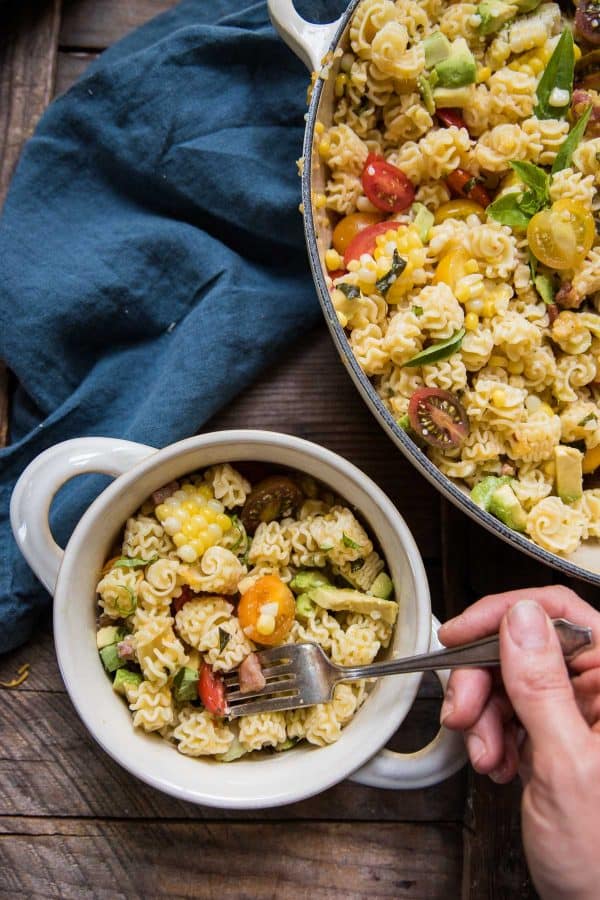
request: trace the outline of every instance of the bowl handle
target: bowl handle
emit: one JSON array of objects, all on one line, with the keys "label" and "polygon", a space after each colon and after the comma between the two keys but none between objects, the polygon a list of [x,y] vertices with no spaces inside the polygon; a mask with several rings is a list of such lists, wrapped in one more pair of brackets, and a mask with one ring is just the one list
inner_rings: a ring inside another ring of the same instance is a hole
[{"label": "bowl handle", "polygon": [[[414,789],[426,787],[441,782],[459,770],[467,760],[463,739],[461,734],[442,727],[434,739],[421,750],[411,753],[399,753],[385,748],[351,776],[351,780],[370,786],[394,789]],[[444,649],[437,634],[441,623],[432,615],[430,650]],[[441,670],[435,672],[445,690],[449,679],[450,670]]]},{"label": "bowl handle", "polygon": [[307,67],[310,71],[318,71],[321,67],[323,58],[329,49],[343,16],[331,23],[322,25],[304,20],[298,13],[293,4],[293,0],[268,0],[268,10],[272,24],[283,40]]},{"label": "bowl handle", "polygon": [[97,437],[85,437],[59,443],[40,454],[28,465],[19,478],[13,491],[10,506],[11,523],[16,542],[31,568],[48,591],[53,594],[64,551],[53,540],[49,525],[49,513],[52,499],[62,485],[75,476],[87,473],[101,473],[118,477],[150,454],[156,452],[155,448],[125,440]]}]

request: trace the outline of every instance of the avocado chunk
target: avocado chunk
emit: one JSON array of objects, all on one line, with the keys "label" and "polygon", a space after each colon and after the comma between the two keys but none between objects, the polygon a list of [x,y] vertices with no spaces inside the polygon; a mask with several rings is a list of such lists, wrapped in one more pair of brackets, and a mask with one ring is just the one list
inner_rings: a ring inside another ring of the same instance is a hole
[{"label": "avocado chunk", "polygon": [[197,670],[189,667],[182,667],[176,674],[173,680],[173,693],[176,700],[180,702],[198,699],[198,688],[199,674]]},{"label": "avocado chunk", "polygon": [[330,585],[331,581],[321,570],[299,570],[290,582],[291,589],[297,593],[304,593],[318,587]]},{"label": "avocado chunk", "polygon": [[556,472],[556,487],[558,495],[565,504],[569,504],[581,499],[583,490],[582,480],[583,476],[582,469],[583,455],[577,448],[558,445],[554,449]]},{"label": "avocado chunk", "polygon": [[491,498],[489,506],[489,512],[509,527],[520,532],[525,532],[527,517],[526,513],[513,490],[510,484],[503,484],[495,490]]},{"label": "avocado chunk", "polygon": [[423,40],[423,46],[425,53],[425,64],[427,68],[432,68],[438,63],[450,56],[452,45],[446,36],[440,31],[435,31]]},{"label": "avocado chunk", "polygon": [[294,747],[298,742],[297,740],[288,738],[282,742],[278,744],[274,748],[276,752],[280,752],[288,750]]},{"label": "avocado chunk", "polygon": [[112,673],[118,669],[127,665],[127,660],[119,657],[118,653],[117,644],[111,644],[100,649],[99,654],[105,669],[108,673]]},{"label": "avocado chunk", "polygon": [[416,202],[412,204],[411,211],[414,215],[413,224],[418,229],[420,241],[424,244],[428,242],[430,230],[434,223],[434,215],[424,204]]},{"label": "avocado chunk", "polygon": [[214,757],[221,762],[232,762],[240,758],[248,752],[242,745],[236,735],[234,738],[228,749],[225,753],[219,754]]},{"label": "avocado chunk", "polygon": [[334,611],[349,611],[367,614],[377,613],[386,623],[393,625],[396,619],[398,611],[398,604],[394,601],[380,598],[365,594],[355,590],[330,587],[321,587],[310,592],[310,599],[322,608]]},{"label": "avocado chunk", "polygon": [[125,696],[129,699],[129,691],[134,688],[136,688],[142,683],[142,677],[140,673],[129,670],[125,668],[119,668],[116,672],[113,683],[113,690],[118,693]]},{"label": "avocado chunk", "polygon": [[471,491],[471,498],[478,506],[487,511],[489,508],[492,496],[497,489],[503,484],[509,483],[512,479],[508,476],[487,476],[477,483]]},{"label": "avocado chunk", "polygon": [[499,0],[484,0],[478,5],[476,13],[480,19],[478,30],[483,37],[494,33],[498,31],[511,19],[516,15],[518,9],[516,5]]},{"label": "avocado chunk", "polygon": [[457,88],[466,86],[475,82],[477,68],[475,59],[464,38],[458,38],[453,42],[450,56],[436,64],[435,68],[438,78],[438,87],[443,88]]},{"label": "avocado chunk", "polygon": [[467,108],[473,101],[473,93],[470,85],[459,88],[436,88],[433,92],[434,102],[437,107],[442,108]]},{"label": "avocado chunk", "polygon": [[119,642],[125,639],[127,632],[125,628],[120,626],[106,626],[99,629],[96,635],[97,648],[100,650],[105,647]]},{"label": "avocado chunk", "polygon": [[385,600],[389,599],[393,592],[394,588],[392,580],[387,573],[382,572],[375,578],[368,592],[373,596]]},{"label": "avocado chunk", "polygon": [[296,599],[296,610],[295,615],[297,619],[308,619],[315,610],[315,606],[312,601],[309,593],[301,593]]}]

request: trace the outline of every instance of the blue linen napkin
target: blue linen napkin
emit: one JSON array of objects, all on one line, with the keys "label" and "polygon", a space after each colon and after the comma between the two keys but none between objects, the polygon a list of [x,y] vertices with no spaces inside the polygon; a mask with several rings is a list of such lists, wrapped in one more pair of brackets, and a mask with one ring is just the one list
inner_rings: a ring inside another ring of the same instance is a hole
[{"label": "blue linen napkin", "polygon": [[[52,104],[23,152],[0,222],[0,354],[18,379],[10,425],[10,446],[0,452],[0,654],[24,641],[51,600],[24,562],[11,536],[8,515],[10,493],[19,474],[38,453],[61,440],[82,435],[118,436],[159,447],[190,435],[318,320],[318,305],[309,273],[298,210],[299,190],[295,161],[301,152],[308,73],[274,33],[263,1],[240,11],[236,0],[187,0],[109,48],[71,90]],[[71,482],[56,498],[51,519],[52,531],[63,546],[83,510],[105,482],[91,476]],[[329,21],[340,12],[341,0],[326,0],[301,9],[312,20]]]}]

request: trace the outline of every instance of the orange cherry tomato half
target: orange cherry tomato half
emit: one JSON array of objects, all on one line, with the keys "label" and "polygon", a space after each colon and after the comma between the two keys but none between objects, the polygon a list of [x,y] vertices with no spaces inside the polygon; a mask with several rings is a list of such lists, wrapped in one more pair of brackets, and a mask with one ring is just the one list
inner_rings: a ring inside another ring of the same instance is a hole
[{"label": "orange cherry tomato half", "polygon": [[206,710],[216,716],[224,716],[228,713],[225,692],[225,686],[221,675],[213,671],[212,667],[203,661],[201,668],[198,684],[198,695]]},{"label": "orange cherry tomato half", "polygon": [[447,127],[454,126],[460,128],[465,128],[467,127],[461,114],[457,109],[451,108],[436,108],[435,114],[440,121]]},{"label": "orange cherry tomato half", "polygon": [[414,202],[415,192],[413,184],[403,172],[395,166],[389,163],[382,157],[376,154],[370,153],[367,158],[362,174],[362,183],[365,193],[370,201],[376,208],[388,213],[398,212],[408,208]]},{"label": "orange cherry tomato half", "polygon": [[349,244],[344,254],[344,264],[346,268],[351,260],[358,259],[364,254],[372,254],[376,246],[376,239],[378,235],[384,234],[388,231],[396,231],[402,224],[394,221],[386,221],[371,225],[361,230]]},{"label": "orange cherry tomato half", "polygon": [[[238,617],[242,628],[249,639],[255,643],[265,645],[274,646],[282,643],[289,633],[295,617],[295,601],[294,596],[288,587],[275,575],[266,575],[258,579],[241,597],[238,606]],[[267,618],[273,615],[275,622],[273,631],[269,633],[263,633],[257,629],[261,616]],[[269,612],[272,604],[277,606],[276,613]],[[268,615],[264,615],[263,610],[266,606]]]},{"label": "orange cherry tomato half", "polygon": [[333,231],[332,242],[334,248],[339,254],[343,254],[348,246],[357,234],[369,226],[381,221],[383,215],[376,213],[359,212],[352,213],[344,217],[338,222]]},{"label": "orange cherry tomato half", "polygon": [[488,193],[485,189],[479,182],[478,178],[465,170],[458,168],[447,176],[446,183],[453,194],[458,197],[465,197],[485,208],[491,203],[491,199]]}]

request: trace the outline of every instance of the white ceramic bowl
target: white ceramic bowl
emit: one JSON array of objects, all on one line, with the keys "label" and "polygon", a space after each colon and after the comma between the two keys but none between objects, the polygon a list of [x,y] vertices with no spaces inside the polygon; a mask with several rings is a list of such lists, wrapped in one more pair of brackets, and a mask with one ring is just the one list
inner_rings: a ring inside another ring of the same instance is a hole
[{"label": "white ceramic bowl", "polygon": [[[123,523],[155,489],[191,471],[220,462],[255,460],[291,467],[321,480],[359,510],[378,540],[388,562],[401,607],[391,654],[402,655],[424,652],[436,645],[427,581],[420,554],[402,517],[378,487],[348,461],[314,444],[286,435],[257,431],[232,431],[200,435],[157,451],[150,447],[110,438],[84,438],[65,442],[46,451],[30,464],[17,482],[11,502],[11,520],[16,539],[32,568],[54,597],[54,629],[57,655],[64,682],[77,711],[94,738],[122,766],[147,783],[178,798],[217,807],[258,808],[293,802],[316,793],[354,773],[355,780],[383,787],[419,787],[442,780],[461,766],[465,758],[461,738],[442,729],[432,743],[416,754],[400,754],[381,749],[403,721],[412,704],[419,685],[420,675],[392,676],[380,681],[337,743],[323,748],[304,746],[269,757],[226,764],[186,757],[161,737],[134,730],[126,704],[114,693],[104,672],[95,646],[96,586],[98,574]],[[61,485],[75,475],[92,471],[117,476],[82,516],[64,552],[54,543],[47,524],[50,501]],[[447,673],[439,673],[444,684]]]}]

